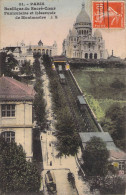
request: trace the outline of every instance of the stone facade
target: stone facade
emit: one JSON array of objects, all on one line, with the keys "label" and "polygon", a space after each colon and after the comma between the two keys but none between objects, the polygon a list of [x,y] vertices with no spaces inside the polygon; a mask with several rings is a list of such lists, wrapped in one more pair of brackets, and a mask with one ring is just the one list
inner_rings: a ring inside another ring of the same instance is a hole
[{"label": "stone facade", "polygon": [[14,137],[14,141],[18,144],[21,144],[26,154],[27,159],[32,159],[33,154],[32,151],[32,126],[33,128],[32,121],[32,107],[31,102],[24,102],[26,103],[20,102],[16,102],[12,101],[10,102],[6,102],[2,101],[1,103],[0,101],[0,110],[2,110],[2,105],[15,105],[15,111],[16,109],[15,116],[13,117],[2,117],[2,113],[0,111],[0,133],[4,135],[8,141],[11,141],[11,138],[9,132],[13,132]]},{"label": "stone facade", "polygon": [[93,59],[105,59],[108,57],[107,52],[105,49],[105,41],[103,40],[101,32],[97,29],[95,31],[93,35],[92,30],[92,26],[90,18],[85,9],[85,5],[83,2],[81,11],[79,14],[76,19],[76,21],[73,26],[73,29],[69,31],[69,33],[67,37],[63,42],[63,55],[64,55],[69,58],[74,58]]},{"label": "stone facade", "polygon": [[14,141],[18,144],[21,144],[26,154],[26,158],[31,161],[33,156],[32,145],[32,129],[33,125],[32,120],[32,104],[34,97],[34,92],[32,89],[16,80],[8,77],[1,77],[0,80],[0,134],[4,137],[7,142],[11,142]]},{"label": "stone facade", "polygon": [[26,44],[22,41],[20,45],[18,46],[14,46],[3,48],[6,50],[10,53],[13,53],[14,56],[17,61],[18,61],[19,65],[22,65],[25,61],[29,61],[31,65],[32,65],[34,61],[33,54],[33,53],[37,53],[38,52],[42,54],[48,54],[49,56],[53,56],[57,55],[57,44],[54,40],[54,42],[52,46],[49,46],[43,45],[42,41],[40,40],[37,45],[24,45]]}]

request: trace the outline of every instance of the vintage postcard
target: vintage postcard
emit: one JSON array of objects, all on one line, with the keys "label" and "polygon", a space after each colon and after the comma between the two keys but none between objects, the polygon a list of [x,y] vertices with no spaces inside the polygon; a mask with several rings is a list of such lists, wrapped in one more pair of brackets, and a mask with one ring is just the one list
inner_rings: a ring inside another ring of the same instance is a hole
[{"label": "vintage postcard", "polygon": [[124,195],[126,186],[126,0],[7,0],[1,0],[0,3],[0,194],[23,195],[27,194],[60,195],[90,195],[117,194]]}]

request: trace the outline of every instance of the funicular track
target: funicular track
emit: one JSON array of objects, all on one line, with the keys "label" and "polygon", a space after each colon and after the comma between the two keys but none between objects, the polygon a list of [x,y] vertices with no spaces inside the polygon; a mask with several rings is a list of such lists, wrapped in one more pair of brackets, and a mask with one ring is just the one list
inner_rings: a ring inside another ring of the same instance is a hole
[{"label": "funicular track", "polygon": [[82,120],[82,125],[83,125],[81,129],[81,131],[90,132],[94,131],[94,123],[92,126],[92,122],[90,117],[89,119],[89,115],[87,107],[85,105],[85,110],[82,112],[79,108],[77,104],[77,97],[78,95],[82,95],[82,94],[75,83],[70,73],[70,71],[65,71],[65,75],[67,82],[67,86],[69,89],[74,100],[74,105],[72,106],[76,109],[76,113],[78,113],[80,117],[81,122]]},{"label": "funicular track", "polygon": [[[80,91],[80,90],[75,82],[75,81],[72,76],[70,71],[66,71],[63,67],[62,72],[62,74],[64,74],[66,80],[66,84],[61,84],[61,85],[64,95],[66,102],[70,110],[72,118],[78,132],[88,132],[99,131],[99,130],[94,122],[90,113],[87,105],[85,106],[84,111],[81,111],[78,106],[77,101],[77,96],[79,95],[83,95]],[[59,72],[57,69],[57,75],[59,78]]]},{"label": "funicular track", "polygon": [[[66,85],[61,84],[62,90],[63,91],[66,103],[69,108],[72,118],[73,121],[77,130],[77,131],[81,131],[81,129],[79,121],[78,122],[77,117],[75,111],[73,107],[73,104],[70,98],[70,95],[68,94],[70,94],[68,86]],[[58,72],[57,70],[56,72],[58,77],[59,77]],[[64,70],[63,73],[65,72]]]}]

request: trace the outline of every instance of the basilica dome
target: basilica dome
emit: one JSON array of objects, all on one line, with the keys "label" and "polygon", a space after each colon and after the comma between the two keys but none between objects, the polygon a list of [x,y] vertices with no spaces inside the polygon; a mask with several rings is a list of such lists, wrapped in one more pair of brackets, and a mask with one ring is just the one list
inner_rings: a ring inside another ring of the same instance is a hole
[{"label": "basilica dome", "polygon": [[85,10],[85,5],[83,2],[81,12],[79,14],[76,19],[76,23],[91,23],[90,17],[89,16]]}]

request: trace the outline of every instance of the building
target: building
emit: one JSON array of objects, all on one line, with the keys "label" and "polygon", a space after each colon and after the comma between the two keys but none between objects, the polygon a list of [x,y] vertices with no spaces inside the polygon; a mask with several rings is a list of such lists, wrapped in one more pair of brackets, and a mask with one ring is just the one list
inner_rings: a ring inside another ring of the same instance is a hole
[{"label": "building", "polygon": [[40,40],[37,45],[24,45],[26,44],[22,41],[19,46],[12,46],[4,48],[4,50],[8,52],[8,53],[12,53],[17,61],[18,61],[19,65],[22,65],[25,61],[29,61],[31,65],[32,65],[34,61],[33,54],[33,53],[37,53],[38,52],[42,54],[42,55],[44,54],[48,54],[49,56],[53,56],[57,55],[57,43],[54,41],[53,45],[51,46],[44,45],[41,40]]},{"label": "building", "polygon": [[119,170],[119,173],[122,174],[126,173],[126,153],[122,151],[118,148],[117,148],[108,132],[83,132],[79,133],[81,139],[82,145],[82,151],[84,150],[87,142],[94,136],[95,136],[102,139],[106,144],[106,146],[110,153],[109,161],[114,165],[112,166],[116,166]]},{"label": "building", "polygon": [[101,32],[97,29],[95,31],[93,35],[92,30],[92,24],[90,18],[85,9],[85,5],[83,2],[81,11],[79,14],[76,19],[76,21],[73,26],[72,30],[69,31],[69,33],[66,38],[63,42],[63,55],[64,55],[69,58],[74,58],[93,59],[105,59],[109,56],[107,56],[107,52],[105,49],[105,41],[103,40]]},{"label": "building", "polygon": [[43,45],[42,41],[40,40],[38,43],[38,45],[31,45],[32,52],[38,52],[42,54],[48,54],[49,56],[53,56],[57,55],[57,44],[55,40],[52,46]]},{"label": "building", "polygon": [[14,141],[18,144],[22,144],[23,148],[26,153],[26,157],[31,160],[33,156],[32,147],[32,129],[33,125],[32,120],[32,105],[35,93],[33,89],[22,83],[12,78],[2,76],[0,79],[0,134],[4,137],[7,142],[10,142]]}]

